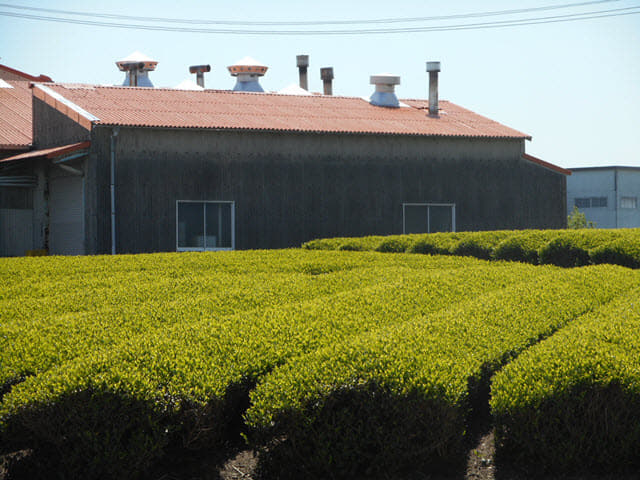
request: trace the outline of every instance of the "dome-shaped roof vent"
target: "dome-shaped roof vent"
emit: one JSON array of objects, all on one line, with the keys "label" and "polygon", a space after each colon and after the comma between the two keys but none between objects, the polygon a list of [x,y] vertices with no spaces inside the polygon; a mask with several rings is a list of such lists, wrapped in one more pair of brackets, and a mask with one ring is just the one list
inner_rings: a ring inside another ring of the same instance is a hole
[{"label": "dome-shaped roof vent", "polygon": [[370,76],[370,83],[375,85],[375,91],[370,98],[370,103],[373,105],[387,107],[399,107],[399,101],[395,93],[395,85],[400,85],[400,76],[388,73],[382,73]]},{"label": "dome-shaped roof vent", "polygon": [[116,64],[120,71],[126,72],[125,79],[121,86],[154,87],[148,76],[148,72],[155,70],[158,62],[145,55],[138,51],[135,51],[123,59],[116,62]]},{"label": "dome-shaped roof vent", "polygon": [[267,66],[250,57],[245,57],[232,65],[227,67],[231,75],[237,78],[237,82],[233,90],[235,91],[254,92],[262,92],[264,91],[259,82],[259,78],[263,76],[269,68]]}]

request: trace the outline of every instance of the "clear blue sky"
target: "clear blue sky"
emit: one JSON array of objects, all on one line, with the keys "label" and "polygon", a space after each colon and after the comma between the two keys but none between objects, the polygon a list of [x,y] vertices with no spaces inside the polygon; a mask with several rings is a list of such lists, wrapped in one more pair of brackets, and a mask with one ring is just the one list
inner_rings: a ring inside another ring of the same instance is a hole
[{"label": "clear blue sky", "polygon": [[[637,14],[561,23],[549,23],[505,28],[362,35],[263,35],[151,31],[63,23],[6,16],[4,12],[53,17],[62,17],[56,13],[10,8],[5,5],[106,14],[182,19],[251,22],[296,22],[428,17],[564,5],[578,1],[524,0],[519,2],[455,0],[371,1],[322,0],[317,2],[248,0],[240,1],[122,1],[99,2],[24,0],[0,2],[0,63],[34,75],[47,74],[56,81],[119,85],[124,78],[113,63],[138,50],[160,62],[150,77],[156,86],[173,86],[190,77],[188,65],[209,63],[213,70],[206,76],[207,87],[227,89],[235,84],[225,67],[248,55],[270,66],[262,82],[264,89],[274,91],[297,82],[296,54],[310,54],[310,90],[322,91],[319,67],[332,66],[335,72],[334,91],[336,95],[367,97],[373,92],[368,75],[385,71],[402,76],[397,92],[400,98],[427,98],[426,60],[441,61],[440,99],[446,99],[533,136],[526,146],[528,153],[564,167],[607,165],[640,165],[640,13],[640,8],[623,11]],[[640,0],[619,0],[562,9],[537,11],[515,15],[399,23],[303,26],[262,26],[164,23],[153,21],[145,24],[192,28],[304,30],[422,27],[436,27],[554,16],[636,7],[640,7]],[[80,16],[65,18],[132,24],[140,21]]]}]

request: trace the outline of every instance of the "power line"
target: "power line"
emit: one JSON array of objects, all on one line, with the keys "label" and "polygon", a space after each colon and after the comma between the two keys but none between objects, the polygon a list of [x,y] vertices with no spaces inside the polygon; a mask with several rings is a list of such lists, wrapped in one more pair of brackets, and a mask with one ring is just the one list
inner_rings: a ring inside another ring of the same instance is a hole
[{"label": "power line", "polygon": [[615,2],[619,2],[621,0],[597,0],[592,1],[507,10],[479,12],[439,16],[421,17],[406,17],[351,20],[303,21],[244,21],[222,20],[182,19],[159,17],[135,16],[66,10],[60,10],[0,3],[0,7],[22,10],[50,13],[60,15],[67,15],[132,21],[189,24],[204,25],[266,26],[311,26],[334,25],[381,24],[395,23],[424,22],[459,19],[512,15],[586,6],[590,5]]},{"label": "power line", "polygon": [[634,7],[586,12],[581,13],[500,21],[429,26],[388,28],[325,30],[266,30],[244,29],[215,29],[120,23],[65,18],[6,12],[0,12],[0,16],[4,16],[34,20],[113,28],[188,33],[243,35],[354,35],[412,33],[488,29],[558,23],[633,15],[640,14],[640,5]]}]

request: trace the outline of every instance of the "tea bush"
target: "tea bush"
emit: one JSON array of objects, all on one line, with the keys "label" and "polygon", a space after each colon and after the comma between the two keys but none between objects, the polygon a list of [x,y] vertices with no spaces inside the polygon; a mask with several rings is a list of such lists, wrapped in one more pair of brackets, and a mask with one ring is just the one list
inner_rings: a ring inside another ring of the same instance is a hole
[{"label": "tea bush", "polygon": [[640,442],[640,300],[640,289],[636,288],[610,304],[584,316],[545,341],[527,351],[496,376],[492,384],[491,405],[496,424],[501,456],[528,468],[530,472],[540,474],[546,471],[567,473],[588,472],[592,474],[625,471],[638,471],[640,464],[638,449]]},{"label": "tea bush", "polygon": [[400,253],[404,252],[437,255],[469,256],[485,260],[503,260],[516,261],[534,264],[550,264],[566,267],[582,266],[594,263],[610,263],[640,269],[640,229],[621,229],[613,230],[591,229],[577,230],[541,230],[465,232],[402,235],[316,240],[302,244],[305,249],[366,250]]},{"label": "tea bush", "polygon": [[[248,392],[261,376],[289,359],[355,335],[456,304],[463,297],[473,298],[516,281],[525,274],[518,268],[496,268],[463,259],[328,252],[283,251],[191,256],[159,257],[159,268],[145,262],[148,258],[129,257],[129,262],[148,269],[145,274],[159,283],[119,282],[118,261],[95,293],[95,303],[74,312],[81,304],[80,298],[67,298],[48,313],[49,296],[30,306],[25,287],[13,289],[34,319],[19,315],[19,307],[0,326],[3,344],[0,374],[8,381],[0,408],[0,453],[30,447],[39,472],[53,469],[67,476],[95,476],[98,470],[122,477],[134,477],[173,448],[203,449],[220,455],[240,439],[243,411],[248,405]],[[81,281],[91,286],[93,274],[103,279],[104,269],[92,273],[88,268]],[[82,260],[53,261],[73,271]],[[51,278],[61,286],[67,273],[60,267]],[[38,264],[22,263],[27,279]],[[196,261],[208,264],[208,271]],[[61,315],[66,305],[71,311]],[[101,417],[100,410],[110,413]]]},{"label": "tea bush", "polygon": [[632,273],[613,267],[598,270],[574,271],[560,276],[556,270],[534,269],[530,277],[506,289],[492,292],[432,314],[418,315],[410,321],[379,328],[293,359],[262,378],[251,396],[251,406],[247,413],[248,424],[255,428],[258,443],[269,443],[268,451],[263,458],[265,472],[278,471],[278,478],[350,478],[354,471],[375,472],[382,478],[400,478],[407,473],[403,468],[432,470],[437,466],[446,470],[465,461],[465,437],[474,408],[486,401],[489,377],[503,365],[540,339],[550,335],[587,311],[609,301],[628,289]]}]

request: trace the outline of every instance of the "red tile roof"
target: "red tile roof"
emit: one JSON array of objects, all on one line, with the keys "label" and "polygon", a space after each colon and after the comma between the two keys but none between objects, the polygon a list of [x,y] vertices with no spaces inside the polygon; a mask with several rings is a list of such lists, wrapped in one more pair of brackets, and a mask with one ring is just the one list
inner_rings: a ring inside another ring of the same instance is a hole
[{"label": "red tile roof", "polygon": [[13,88],[0,88],[0,149],[7,150],[15,150],[28,149],[32,142],[32,94],[27,81],[12,81],[10,80],[5,82]]},{"label": "red tile roof", "polygon": [[6,162],[20,160],[24,160],[32,158],[39,158],[43,157],[49,159],[56,158],[64,155],[70,153],[89,148],[92,142],[86,141],[83,142],[62,146],[39,150],[36,150],[20,154],[0,160],[0,162]]},{"label": "red tile roof", "polygon": [[7,80],[22,80],[26,81],[49,82],[54,81],[48,76],[42,74],[37,77],[9,67],[4,65],[0,64],[0,78]]},{"label": "red tile roof", "polygon": [[302,96],[260,93],[247,93],[215,90],[191,91],[165,89],[53,84],[45,84],[42,89],[34,88],[34,94],[68,114],[89,128],[93,124],[150,127],[224,129],[341,133],[386,134],[502,138],[530,138],[529,136],[446,101],[440,101],[440,117],[429,117],[425,109],[426,101],[406,100],[407,107],[387,108],[373,106],[365,99],[354,97],[324,96]]}]

